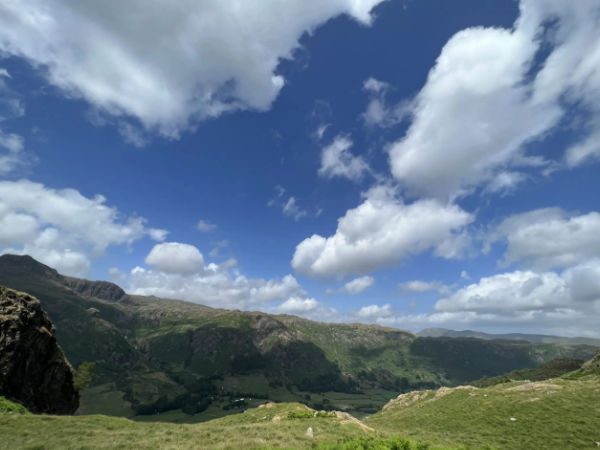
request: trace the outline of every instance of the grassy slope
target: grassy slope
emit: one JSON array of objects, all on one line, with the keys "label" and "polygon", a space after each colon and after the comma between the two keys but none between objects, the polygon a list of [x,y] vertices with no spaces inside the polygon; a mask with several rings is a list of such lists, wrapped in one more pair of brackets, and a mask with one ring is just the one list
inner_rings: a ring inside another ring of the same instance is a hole
[{"label": "grassy slope", "polygon": [[530,450],[551,449],[578,449],[597,448],[596,442],[600,441],[600,377],[596,375],[587,375],[576,380],[560,378],[537,382],[518,382],[506,383],[482,389],[455,389],[438,393],[428,391],[411,393],[397,399],[384,410],[365,421],[368,425],[391,435],[399,434],[416,439],[425,439],[437,445],[461,445],[467,448],[478,449],[485,448]]},{"label": "grassy slope", "polygon": [[[301,404],[278,404],[268,408],[258,408],[239,414],[195,425],[186,425],[163,423],[140,423],[121,418],[101,416],[72,417],[17,415],[0,414],[0,449],[58,449],[62,450],[77,449],[186,449],[190,448],[227,449],[289,448],[294,449],[312,448],[321,444],[334,443],[333,449],[338,447],[335,443],[340,440],[362,438],[377,438],[380,434],[346,418],[332,417],[315,417],[313,411]],[[310,426],[313,431],[313,439],[305,434]]]},{"label": "grassy slope", "polygon": [[[576,449],[594,449],[600,439],[600,375],[582,371],[575,379],[559,378],[538,382],[511,382],[484,388],[443,388],[439,391],[422,391],[405,394],[392,402],[386,409],[362,422],[324,412],[321,417],[302,404],[274,404],[202,423],[190,425],[157,422],[151,423],[134,422],[127,419],[102,416],[57,417],[0,413],[0,449],[155,449],[184,449],[191,448],[224,449],[309,448],[360,450],[481,449],[513,450]],[[405,438],[415,442],[426,442],[430,445],[410,445]],[[310,426],[314,432],[313,439],[305,434]]]},{"label": "grassy slope", "polygon": [[569,359],[555,359],[535,368],[518,370],[494,377],[483,378],[475,381],[471,384],[477,387],[486,387],[513,381],[540,381],[552,378],[557,378],[575,371],[581,369],[584,362],[583,360]]}]

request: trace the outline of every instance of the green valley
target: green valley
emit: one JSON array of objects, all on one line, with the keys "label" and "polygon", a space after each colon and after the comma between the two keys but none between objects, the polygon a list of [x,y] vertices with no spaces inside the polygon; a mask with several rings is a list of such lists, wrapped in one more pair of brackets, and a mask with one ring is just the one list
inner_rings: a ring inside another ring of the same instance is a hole
[{"label": "green valley", "polygon": [[65,277],[27,256],[0,256],[0,284],[36,295],[56,326],[58,341],[83,381],[79,414],[106,414],[141,419],[180,422],[197,422],[237,412],[268,401],[300,402],[316,409],[335,409],[348,411],[361,417],[375,412],[400,392],[459,385],[483,377],[495,376],[517,369],[532,368],[559,357],[588,359],[596,353],[597,347],[581,344],[534,343],[515,340],[485,340],[473,338],[421,337],[396,329],[357,324],[327,324],[290,316],[216,309],[181,301],[129,295],[114,284]]}]

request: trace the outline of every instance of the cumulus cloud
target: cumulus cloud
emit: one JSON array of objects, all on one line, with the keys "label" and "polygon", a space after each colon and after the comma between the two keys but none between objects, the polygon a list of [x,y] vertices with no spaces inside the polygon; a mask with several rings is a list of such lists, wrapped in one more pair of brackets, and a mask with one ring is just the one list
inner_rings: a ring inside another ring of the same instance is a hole
[{"label": "cumulus cloud", "polygon": [[537,273],[529,271],[518,271],[481,278],[479,282],[461,289],[452,295],[437,302],[435,310],[446,312],[466,311],[479,312],[491,312],[508,311],[512,314],[518,311],[550,309],[566,305],[569,301],[564,279],[554,273]]},{"label": "cumulus cloud", "polygon": [[147,256],[145,262],[156,269],[166,273],[183,274],[189,274],[198,272],[204,265],[204,259],[202,254],[195,246],[187,244],[174,242],[166,242],[155,245]]},{"label": "cumulus cloud", "polygon": [[375,310],[367,317],[368,321],[392,326],[407,327],[414,330],[425,327],[440,326],[461,329],[472,327],[499,332],[521,332],[525,329],[532,333],[600,337],[597,326],[597,318],[600,311],[600,259],[594,259],[587,262],[575,265],[561,272],[514,271],[481,278],[478,282],[470,284],[439,300],[436,304],[433,312],[417,314],[376,314]]},{"label": "cumulus cloud", "polygon": [[364,306],[360,308],[356,315],[361,318],[366,319],[373,319],[391,317],[394,313],[392,308],[390,304],[386,304],[381,306],[373,304],[373,305]]},{"label": "cumulus cloud", "polygon": [[110,245],[129,245],[145,236],[156,238],[166,236],[166,231],[147,228],[145,219],[138,217],[122,217],[116,209],[106,205],[106,199],[100,195],[89,199],[73,189],[52,189],[40,184],[25,180],[19,181],[0,181],[0,252],[6,253],[28,254],[66,274],[75,275],[85,275],[90,265],[90,258],[101,255]]},{"label": "cumulus cloud", "polygon": [[352,294],[357,294],[363,292],[374,284],[374,278],[370,276],[363,276],[354,279],[344,284],[343,290],[347,293]]},{"label": "cumulus cloud", "polygon": [[[215,307],[248,309],[257,307],[268,308],[268,303],[296,298],[304,298],[304,291],[292,275],[287,275],[280,279],[249,278],[238,271],[236,261],[231,259],[220,264],[206,263],[197,249],[190,244],[168,243],[161,246],[156,246],[149,254],[145,261],[153,268],[135,267],[129,274],[128,292],[140,295],[154,295],[159,297],[180,299]],[[157,247],[164,249],[159,252],[154,251]]]},{"label": "cumulus cloud", "polygon": [[366,273],[386,265],[397,263],[411,255],[431,250],[438,256],[446,258],[458,257],[466,244],[465,229],[474,217],[457,206],[434,200],[426,199],[407,204],[397,197],[395,190],[386,186],[377,186],[366,193],[362,204],[350,210],[339,220],[335,234],[327,238],[316,234],[302,241],[296,248],[292,261],[293,268],[303,274],[323,277]]},{"label": "cumulus cloud", "polygon": [[[457,33],[445,45],[421,92],[416,97],[413,108],[413,121],[405,136],[390,147],[389,157],[393,176],[415,195],[427,195],[446,198],[462,194],[472,188],[493,180],[491,190],[523,181],[516,168],[527,164],[526,143],[541,139],[564,118],[571,105],[578,103],[580,117],[600,117],[600,5],[594,1],[571,2],[536,0],[521,0],[521,16],[513,29],[485,28],[470,28]],[[567,153],[567,159],[571,165],[579,164],[598,152],[596,143],[588,138],[599,131],[594,125],[600,121],[590,118],[588,128],[583,131],[581,139]],[[540,65],[536,65],[536,56],[542,48],[550,49],[548,57]],[[499,172],[504,172],[505,176],[498,178]]]},{"label": "cumulus cloud", "polygon": [[371,10],[382,0],[326,0],[314,3],[297,0],[281,2],[275,0],[221,1],[195,1],[189,0],[167,3],[156,0],[82,2],[33,0],[26,3],[10,0],[0,6],[0,52],[28,59],[35,67],[40,67],[50,83],[68,96],[83,98],[105,113],[118,118],[125,116],[139,120],[144,127],[172,137],[196,121],[238,109],[267,110],[286,81],[276,71],[281,58],[291,58],[301,36],[336,16],[346,14],[366,26],[372,21]]},{"label": "cumulus cloud", "polygon": [[280,305],[277,309],[282,313],[291,314],[306,313],[311,312],[315,310],[319,307],[319,303],[313,298],[308,298],[292,297],[287,300]]},{"label": "cumulus cloud", "polygon": [[320,176],[327,178],[342,177],[354,181],[358,181],[371,170],[368,165],[362,157],[353,155],[350,150],[353,143],[348,137],[339,135],[329,145],[323,148],[321,155],[321,164],[318,172]]},{"label": "cumulus cloud", "polygon": [[506,242],[506,252],[502,263],[507,264],[517,263],[524,266],[538,269],[565,268],[600,256],[600,213],[594,212],[579,215],[571,214],[559,208],[545,208],[514,215],[507,218],[492,231],[487,238],[487,249],[495,242]]}]

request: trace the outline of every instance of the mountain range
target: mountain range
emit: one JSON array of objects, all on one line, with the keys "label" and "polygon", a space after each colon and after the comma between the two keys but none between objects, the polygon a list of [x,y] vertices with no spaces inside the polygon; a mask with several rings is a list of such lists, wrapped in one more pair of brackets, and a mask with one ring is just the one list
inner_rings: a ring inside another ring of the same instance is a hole
[{"label": "mountain range", "polygon": [[303,403],[314,408],[346,410],[358,415],[372,413],[398,394],[415,390],[459,385],[484,377],[493,377],[513,370],[533,368],[557,358],[589,359],[599,351],[594,340],[520,338],[512,335],[453,336],[451,331],[424,336],[374,325],[321,323],[293,316],[217,309],[177,300],[130,295],[114,283],[67,277],[28,256],[4,255],[0,257],[0,284],[36,296],[55,325],[57,339],[69,360],[78,370],[78,379],[82,388],[80,414],[98,413],[136,418],[140,420],[160,414],[163,420],[178,422],[201,421],[229,414],[270,400]]}]

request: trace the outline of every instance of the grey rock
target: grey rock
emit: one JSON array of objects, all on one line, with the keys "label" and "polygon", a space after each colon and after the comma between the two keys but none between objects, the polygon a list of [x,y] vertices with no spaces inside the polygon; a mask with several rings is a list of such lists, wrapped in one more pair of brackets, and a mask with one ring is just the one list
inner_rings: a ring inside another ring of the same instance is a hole
[{"label": "grey rock", "polygon": [[73,384],[73,371],[56,340],[54,327],[37,299],[27,294],[0,286],[0,395],[20,403],[34,413],[73,414],[79,406],[79,395]]}]

